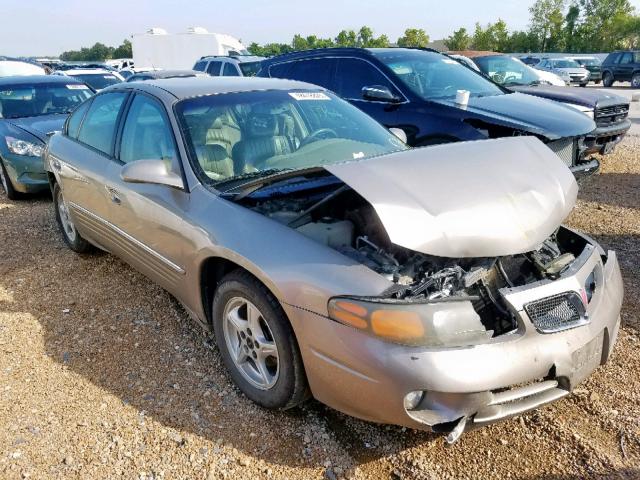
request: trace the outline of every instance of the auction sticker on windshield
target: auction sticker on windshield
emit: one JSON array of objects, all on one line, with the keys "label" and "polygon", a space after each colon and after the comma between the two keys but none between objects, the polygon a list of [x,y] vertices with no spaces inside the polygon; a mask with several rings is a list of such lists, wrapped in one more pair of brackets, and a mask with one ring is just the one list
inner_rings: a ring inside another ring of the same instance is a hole
[{"label": "auction sticker on windshield", "polygon": [[67,90],[68,89],[75,90],[86,90],[89,88],[85,85],[79,84],[68,84],[70,85],[66,85]]},{"label": "auction sticker on windshield", "polygon": [[289,95],[293,98],[299,101],[312,100],[331,100],[331,98],[325,94],[321,92],[289,92]]}]

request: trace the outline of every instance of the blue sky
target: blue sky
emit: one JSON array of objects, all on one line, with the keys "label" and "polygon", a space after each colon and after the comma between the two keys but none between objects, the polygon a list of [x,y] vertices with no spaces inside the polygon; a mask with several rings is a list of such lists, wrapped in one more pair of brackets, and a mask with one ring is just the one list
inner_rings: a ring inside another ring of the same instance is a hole
[{"label": "blue sky", "polygon": [[[92,44],[97,41],[110,45],[117,45],[124,39],[135,33],[142,33],[152,26],[162,27],[172,33],[185,31],[189,26],[202,26],[212,32],[227,33],[242,39],[247,44],[253,41],[261,43],[272,41],[289,42],[295,33],[333,37],[343,28],[358,28],[363,25],[371,26],[377,34],[386,33],[393,42],[408,27],[424,28],[432,39],[443,38],[462,25],[471,30],[477,20],[483,24],[501,17],[514,29],[526,28],[528,21],[528,7],[534,1],[492,0],[423,1],[415,0],[370,0],[358,2],[349,2],[345,0],[325,0],[318,2],[299,0],[276,0],[268,1],[246,0],[105,0],[94,2],[83,0],[1,0],[0,55],[50,55]],[[640,10],[640,0],[631,0],[636,9]]]}]

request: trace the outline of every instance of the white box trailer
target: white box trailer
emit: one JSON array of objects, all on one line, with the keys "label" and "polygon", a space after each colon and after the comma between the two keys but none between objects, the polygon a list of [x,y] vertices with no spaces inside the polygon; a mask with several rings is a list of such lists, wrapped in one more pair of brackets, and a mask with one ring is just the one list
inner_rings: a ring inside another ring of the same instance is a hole
[{"label": "white box trailer", "polygon": [[201,27],[191,27],[184,33],[170,34],[160,28],[153,28],[143,34],[133,34],[132,39],[133,57],[135,68],[182,69],[191,69],[198,59],[207,55],[227,55],[231,54],[240,55],[248,53],[245,46],[237,39],[229,35],[217,33],[211,33]]}]

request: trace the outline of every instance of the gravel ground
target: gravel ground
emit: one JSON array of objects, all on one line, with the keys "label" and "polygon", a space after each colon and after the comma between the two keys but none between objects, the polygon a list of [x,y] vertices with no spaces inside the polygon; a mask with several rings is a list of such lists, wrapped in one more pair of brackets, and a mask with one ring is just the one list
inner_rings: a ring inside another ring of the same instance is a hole
[{"label": "gravel ground", "polygon": [[464,435],[454,447],[446,447],[440,436],[358,421],[312,401],[287,413],[265,411],[252,404],[230,385],[216,350],[169,295],[111,255],[77,256],[64,247],[54,220],[51,202],[45,198],[13,202],[0,195],[0,478],[110,478],[161,479],[275,478],[298,479],[323,478],[470,478],[640,478],[640,258],[640,137],[631,137],[604,161],[603,172],[582,189],[578,206],[568,221],[619,252],[626,288],[622,330],[613,358],[566,400],[515,419]]}]

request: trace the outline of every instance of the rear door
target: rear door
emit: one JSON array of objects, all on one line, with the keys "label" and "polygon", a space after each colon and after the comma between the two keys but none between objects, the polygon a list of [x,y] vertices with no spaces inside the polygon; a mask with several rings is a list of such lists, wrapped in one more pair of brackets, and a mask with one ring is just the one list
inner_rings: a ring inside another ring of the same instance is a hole
[{"label": "rear door", "polygon": [[161,185],[123,182],[121,172],[124,165],[140,160],[164,160],[170,169],[181,168],[174,132],[163,104],[150,95],[137,93],[131,102],[121,131],[117,156],[109,165],[106,174],[106,182],[111,193],[109,219],[116,229],[118,254],[136,268],[173,293],[177,293],[184,281],[185,252],[188,250],[182,233],[184,229],[183,214],[189,202],[188,191]]},{"label": "rear door", "polygon": [[211,61],[207,67],[206,71],[209,75],[214,76],[220,76],[221,71],[222,63],[221,61],[215,60],[216,61]]},{"label": "rear door", "polygon": [[633,72],[634,64],[634,56],[632,52],[624,52],[619,58],[616,68],[615,76],[617,81],[630,81]]},{"label": "rear door", "polygon": [[51,158],[51,168],[56,172],[68,206],[77,228],[84,237],[109,249],[104,222],[109,208],[108,199],[108,192],[105,188],[105,174],[113,155],[116,128],[128,95],[126,92],[112,92],[98,95],[78,109],[69,120],[67,127],[67,136],[70,141],[64,153],[64,158]]}]

